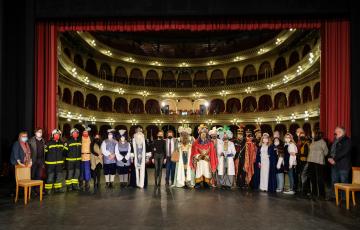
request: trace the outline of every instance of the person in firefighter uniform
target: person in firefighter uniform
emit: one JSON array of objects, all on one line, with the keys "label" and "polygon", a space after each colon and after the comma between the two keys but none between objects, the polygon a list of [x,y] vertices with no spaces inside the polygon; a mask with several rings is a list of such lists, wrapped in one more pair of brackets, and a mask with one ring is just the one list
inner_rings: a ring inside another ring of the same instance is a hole
[{"label": "person in firefighter uniform", "polygon": [[63,192],[63,175],[64,153],[64,143],[60,139],[61,135],[61,131],[57,129],[54,129],[51,134],[51,138],[47,143],[45,147],[45,161],[47,176],[45,187],[47,194],[50,194],[53,188],[54,188],[56,192]]},{"label": "person in firefighter uniform", "polygon": [[80,171],[81,149],[81,141],[79,137],[79,130],[75,128],[73,128],[70,132],[71,137],[64,143],[65,154],[66,158],[66,169],[67,167],[66,176],[66,180],[65,180],[67,188],[67,191],[75,190],[79,190],[79,181]]}]

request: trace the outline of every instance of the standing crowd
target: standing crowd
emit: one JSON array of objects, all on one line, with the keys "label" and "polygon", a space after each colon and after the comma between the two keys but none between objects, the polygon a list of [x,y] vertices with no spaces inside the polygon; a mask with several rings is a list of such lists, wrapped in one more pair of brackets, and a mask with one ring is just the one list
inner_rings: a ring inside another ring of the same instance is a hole
[{"label": "standing crowd", "polygon": [[[100,135],[90,136],[90,128],[86,126],[82,133],[75,128],[70,131],[70,138],[64,139],[60,130],[56,129],[52,131],[50,139],[46,141],[43,137],[43,130],[39,128],[35,130],[35,135],[29,139],[27,132],[21,132],[18,139],[13,145],[11,156],[11,164],[26,167],[31,167],[31,178],[37,180],[41,179],[45,180],[45,190],[47,194],[76,190],[90,191],[90,183],[92,178],[94,192],[100,189],[100,182],[103,174],[106,189],[114,188],[114,181],[117,176],[121,188],[130,186],[144,189],[148,185],[147,168],[151,161],[154,165],[155,187],[159,188],[162,183],[162,168],[166,167],[165,186],[195,188],[197,189],[215,187],[223,189],[237,188],[258,190],[273,193],[282,193],[290,195],[297,193],[303,196],[325,199],[325,185],[324,180],[325,164],[330,163],[332,184],[339,182],[348,184],[351,167],[351,146],[350,139],[346,135],[345,129],[339,126],[335,130],[335,139],[329,150],[321,131],[315,131],[311,137],[306,136],[301,128],[297,129],[295,136],[287,132],[283,137],[276,130],[272,136],[267,133],[262,133],[260,128],[249,130],[240,125],[235,136],[227,126],[209,129],[204,125],[200,125],[197,131],[199,135],[196,139],[192,136],[192,129],[187,126],[179,126],[179,138],[174,138],[174,133],[171,129],[165,135],[163,131],[158,131],[156,140],[150,141],[146,140],[141,128],[137,128],[131,140],[125,129],[117,132],[113,129],[108,130],[107,139],[101,140]],[[287,178],[288,186],[284,186]]]}]

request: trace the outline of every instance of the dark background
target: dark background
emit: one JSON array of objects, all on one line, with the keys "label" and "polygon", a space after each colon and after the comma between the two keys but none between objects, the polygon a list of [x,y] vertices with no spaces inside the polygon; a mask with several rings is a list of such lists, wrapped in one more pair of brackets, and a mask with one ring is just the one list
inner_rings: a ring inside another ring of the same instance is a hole
[{"label": "dark background", "polygon": [[[347,0],[329,2],[328,0],[311,1],[305,0],[278,0],[274,1],[264,0],[233,1],[223,0],[183,0],[179,1],[159,0],[155,1],[145,0],[104,0],[100,1],[78,0],[5,0],[0,2],[0,144],[0,167],[8,158],[12,141],[17,138],[17,133],[23,129],[32,132],[34,119],[34,34],[36,20],[64,20],[94,18],[144,17],[148,16],[165,17],[210,17],[214,19],[229,16],[257,19],[326,18],[335,18],[344,17],[349,18],[351,25],[351,90],[352,137],[354,145],[354,155],[359,156],[360,142],[360,131],[359,127],[360,113],[360,103],[355,101],[360,97],[360,70],[359,66],[360,60],[359,46],[360,38],[360,27],[359,12],[354,2]],[[360,164],[360,157],[357,157],[354,163]]]}]

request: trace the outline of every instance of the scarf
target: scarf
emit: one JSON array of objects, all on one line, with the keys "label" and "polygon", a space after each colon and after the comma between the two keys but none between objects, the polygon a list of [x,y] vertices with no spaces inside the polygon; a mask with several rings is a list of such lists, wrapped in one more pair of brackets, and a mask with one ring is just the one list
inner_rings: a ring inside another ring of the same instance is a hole
[{"label": "scarf", "polygon": [[26,142],[19,141],[21,147],[24,153],[24,162],[25,164],[29,164],[31,161],[31,153],[30,148],[28,143]]}]

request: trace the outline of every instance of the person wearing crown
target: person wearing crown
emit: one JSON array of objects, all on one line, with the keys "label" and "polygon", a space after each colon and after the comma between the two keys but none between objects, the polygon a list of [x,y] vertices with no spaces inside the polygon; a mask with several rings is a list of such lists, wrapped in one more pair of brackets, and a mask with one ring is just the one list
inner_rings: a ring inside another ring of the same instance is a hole
[{"label": "person wearing crown", "polygon": [[[212,142],[213,142],[216,153],[216,155],[217,157],[219,153],[216,151],[218,150],[217,147],[222,141],[222,140],[218,138],[218,130],[215,125],[209,132],[209,136],[210,136]],[[215,187],[217,186],[217,182],[221,179],[217,176],[219,175],[214,174],[212,178],[211,183],[212,186]]]},{"label": "person wearing crown", "polygon": [[180,141],[179,139],[177,150],[174,154],[178,154],[178,159],[174,160],[176,161],[175,173],[175,177],[173,186],[178,187],[193,188],[195,184],[194,181],[194,172],[191,168],[191,155],[192,145],[190,141],[191,129],[190,127],[186,126],[181,126],[177,129],[180,135]]},{"label": "person wearing crown", "polygon": [[237,130],[237,135],[233,142],[236,150],[235,158],[234,162],[235,166],[235,171],[236,185],[240,188],[244,188],[246,184],[245,182],[246,177],[246,173],[244,168],[245,160],[245,145],[244,130],[244,126],[241,125]]},{"label": "person wearing crown", "polygon": [[218,132],[220,140],[222,140],[217,143],[217,148],[218,164],[217,168],[218,172],[218,181],[220,187],[221,185],[221,188],[229,189],[232,187],[235,175],[234,158],[236,152],[234,144],[230,139],[233,137],[233,134],[228,126],[226,126],[218,128]]},{"label": "person wearing crown", "polygon": [[119,130],[120,138],[120,139],[117,146],[118,150],[117,152],[116,150],[116,158],[117,172],[119,176],[120,186],[120,187],[124,187],[128,185],[129,171],[130,162],[131,148],[130,144],[126,139],[126,135],[125,137],[126,130],[123,129]]},{"label": "person wearing crown", "polygon": [[103,164],[104,173],[106,184],[106,188],[113,188],[114,179],[116,174],[116,151],[118,151],[118,148],[116,148],[118,143],[114,138],[114,134],[115,130],[113,129],[109,129],[108,131],[107,129],[108,137],[108,138],[103,141],[101,147],[101,151],[104,157],[104,166]]},{"label": "person wearing crown", "polygon": [[251,130],[247,128],[246,133],[245,152],[245,156],[244,169],[246,173],[246,177],[245,180],[246,186],[249,186],[252,181],[254,173],[255,168],[254,168],[256,161],[256,157],[257,149],[256,145],[253,141],[253,135]]},{"label": "person wearing crown", "polygon": [[198,127],[198,131],[199,135],[198,139],[193,142],[191,153],[191,167],[195,172],[195,184],[196,182],[195,188],[200,188],[202,184],[205,187],[211,187],[211,180],[214,174],[216,173],[217,161],[216,151],[213,142],[209,139],[208,128],[203,124]]}]

